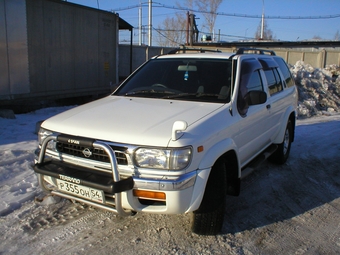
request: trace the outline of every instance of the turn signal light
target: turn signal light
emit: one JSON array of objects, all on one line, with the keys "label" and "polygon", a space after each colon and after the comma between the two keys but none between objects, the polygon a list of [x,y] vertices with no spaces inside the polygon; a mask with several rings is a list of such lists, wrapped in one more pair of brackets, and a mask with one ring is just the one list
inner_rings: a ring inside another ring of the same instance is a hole
[{"label": "turn signal light", "polygon": [[146,199],[158,200],[165,201],[166,199],[166,194],[162,192],[149,191],[143,190],[133,190],[133,195],[139,198]]}]

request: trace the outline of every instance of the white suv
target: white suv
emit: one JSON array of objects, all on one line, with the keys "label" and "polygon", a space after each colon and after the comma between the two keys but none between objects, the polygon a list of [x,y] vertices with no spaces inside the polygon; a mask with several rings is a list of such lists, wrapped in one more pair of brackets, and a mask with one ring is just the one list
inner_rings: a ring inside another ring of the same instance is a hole
[{"label": "white suv", "polygon": [[248,174],[261,162],[268,157],[274,162],[283,164],[287,159],[294,136],[297,94],[293,79],[284,60],[271,51],[250,49],[253,53],[246,53],[246,49],[241,49],[234,53],[209,52],[202,50],[198,52],[174,53],[155,57],[145,63],[123,82],[112,95],[57,115],[43,122],[39,134],[40,143],[34,168],[41,186],[44,191],[66,198],[75,200],[123,215],[130,215],[135,212],[141,211],[150,213],[179,214],[193,212],[192,231],[199,234],[218,234],[223,224],[226,195],[239,195],[241,178]]}]

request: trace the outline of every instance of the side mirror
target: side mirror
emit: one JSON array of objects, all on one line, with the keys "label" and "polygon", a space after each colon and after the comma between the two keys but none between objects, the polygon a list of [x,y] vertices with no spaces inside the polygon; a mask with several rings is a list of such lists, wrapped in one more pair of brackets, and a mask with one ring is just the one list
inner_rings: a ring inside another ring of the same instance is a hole
[{"label": "side mirror", "polygon": [[266,92],[262,91],[249,91],[246,95],[245,97],[247,101],[248,105],[256,105],[265,103],[267,100],[267,96]]}]

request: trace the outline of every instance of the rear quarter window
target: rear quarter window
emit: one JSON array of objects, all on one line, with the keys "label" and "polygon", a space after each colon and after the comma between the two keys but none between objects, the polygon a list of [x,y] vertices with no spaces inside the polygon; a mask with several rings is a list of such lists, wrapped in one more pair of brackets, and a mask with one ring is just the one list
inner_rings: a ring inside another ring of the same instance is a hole
[{"label": "rear quarter window", "polygon": [[285,82],[287,87],[291,87],[295,85],[293,78],[289,69],[287,65],[283,59],[275,57],[274,59],[277,63],[279,66],[284,77]]},{"label": "rear quarter window", "polygon": [[269,69],[264,71],[267,81],[270,94],[271,95],[272,95],[279,92],[283,90],[282,82],[280,77],[276,68],[272,68],[274,69]]}]

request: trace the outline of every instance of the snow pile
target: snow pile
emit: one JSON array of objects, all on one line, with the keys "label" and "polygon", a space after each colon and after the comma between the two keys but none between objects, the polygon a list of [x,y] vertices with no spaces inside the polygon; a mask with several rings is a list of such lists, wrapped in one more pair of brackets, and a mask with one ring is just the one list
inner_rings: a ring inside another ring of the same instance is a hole
[{"label": "snow pile", "polygon": [[306,64],[302,61],[298,61],[290,70],[294,76],[299,95],[298,110],[298,114],[299,118],[304,118],[313,116],[328,115],[336,114],[340,112],[340,67],[335,65],[330,65],[323,69],[315,68],[308,64]]}]

